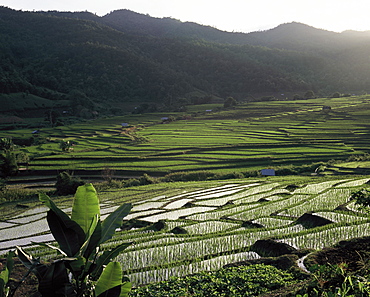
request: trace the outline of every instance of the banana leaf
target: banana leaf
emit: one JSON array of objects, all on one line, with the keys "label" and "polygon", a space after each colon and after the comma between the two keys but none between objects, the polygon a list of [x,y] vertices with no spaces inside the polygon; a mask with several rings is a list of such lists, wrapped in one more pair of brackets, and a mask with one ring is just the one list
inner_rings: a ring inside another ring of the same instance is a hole
[{"label": "banana leaf", "polygon": [[93,219],[97,214],[100,218],[100,210],[99,201],[96,190],[91,183],[79,186],[77,190],[74,198],[74,202],[72,208],[72,212],[71,219],[77,223],[81,227],[85,234],[87,233],[90,227],[90,226]]},{"label": "banana leaf", "polygon": [[101,242],[99,243],[102,243],[110,239],[111,239],[114,234],[116,229],[122,225],[122,221],[123,217],[127,216],[129,213],[132,207],[131,203],[125,203],[118,208],[107,217],[102,223],[102,229]]},{"label": "banana leaf", "polygon": [[49,266],[45,272],[43,278],[39,282],[38,291],[44,296],[76,296],[72,285],[69,280],[68,273],[63,261],[56,261]]},{"label": "banana leaf", "polygon": [[[57,238],[58,236],[64,243],[67,239],[63,240],[62,236],[63,236],[63,230],[69,233],[74,242],[73,245],[77,245],[82,246],[85,240],[85,233],[79,225],[71,219],[68,215],[58,208],[55,204],[46,194],[42,193],[43,194],[39,194],[39,200],[51,209],[47,212],[54,224],[51,226],[49,221],[49,226],[54,237],[58,242],[60,246],[60,244]],[[61,247],[62,250],[67,253],[68,256],[74,256],[71,254],[69,254]],[[49,213],[54,212],[54,214],[49,214]],[[76,249],[72,249],[76,252]],[[53,232],[54,229],[55,235]]]},{"label": "banana leaf", "polygon": [[[95,295],[98,296],[103,293],[115,287],[123,285],[122,284],[122,270],[120,264],[117,262],[110,262],[105,268],[102,273],[95,286]],[[119,291],[118,295],[111,295],[119,297],[120,296],[120,292]]]},{"label": "banana leaf", "polygon": [[84,241],[85,235],[79,225],[69,219],[68,225],[67,227],[66,221],[61,219],[53,210],[49,210],[47,214],[47,219],[50,230],[55,239],[58,243],[61,249],[67,256],[72,257],[78,253]]},{"label": "banana leaf", "polygon": [[121,293],[119,297],[127,297],[129,296],[129,292],[131,291],[132,286],[131,282],[126,282],[121,285]]},{"label": "banana leaf", "polygon": [[39,281],[42,279],[47,269],[47,266],[41,263],[39,259],[35,259],[32,255],[27,254],[21,247],[17,246],[16,249],[16,254],[20,261],[30,270],[35,274]]},{"label": "banana leaf", "polygon": [[120,245],[111,250],[107,251],[106,251],[101,255],[99,257],[96,262],[96,265],[93,272],[91,274],[94,279],[97,279],[101,273],[103,269],[103,266],[108,264],[113,259],[122,251],[132,244],[133,243],[124,243]]},{"label": "banana leaf", "polygon": [[83,253],[83,255],[86,259],[90,258],[90,256],[94,255],[94,254],[99,246],[101,240],[101,236],[102,230],[101,222],[100,219],[97,223],[93,233],[90,238],[87,246]]}]

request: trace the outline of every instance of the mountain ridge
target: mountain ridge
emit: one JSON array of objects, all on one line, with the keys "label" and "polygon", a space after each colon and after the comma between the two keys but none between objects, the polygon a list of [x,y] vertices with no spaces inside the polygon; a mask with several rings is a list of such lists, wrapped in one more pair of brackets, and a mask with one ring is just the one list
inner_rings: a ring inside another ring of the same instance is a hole
[{"label": "mountain ridge", "polygon": [[28,93],[52,100],[70,100],[73,113],[82,114],[75,109],[113,109],[112,106],[149,106],[155,108],[181,109],[184,104],[202,102],[208,98],[225,98],[232,96],[239,100],[271,94],[285,94],[303,93],[309,89],[322,94],[338,91],[343,92],[367,92],[370,82],[370,71],[366,59],[370,46],[370,39],[367,34],[348,32],[344,34],[321,30],[299,23],[283,24],[268,31],[249,33],[232,33],[193,23],[185,23],[169,18],[159,19],[125,10],[116,11],[102,18],[88,12],[22,12],[0,6],[0,36],[4,42],[0,46],[0,94]]}]

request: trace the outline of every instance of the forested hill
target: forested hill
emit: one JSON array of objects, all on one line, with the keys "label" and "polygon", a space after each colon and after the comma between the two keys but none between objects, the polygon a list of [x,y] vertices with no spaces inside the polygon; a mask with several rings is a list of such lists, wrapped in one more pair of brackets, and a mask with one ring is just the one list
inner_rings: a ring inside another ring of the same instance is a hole
[{"label": "forested hill", "polygon": [[185,102],[198,102],[210,95],[221,99],[231,96],[241,100],[267,94],[302,93],[310,89],[327,95],[335,91],[346,92],[364,92],[370,89],[370,71],[368,55],[370,48],[370,38],[368,33],[351,32],[337,33],[317,29],[298,23],[285,24],[268,31],[247,34],[224,32],[211,27],[190,23],[185,23],[169,18],[159,19],[125,10],[115,11],[103,17],[87,12],[74,13],[50,12],[24,12],[0,7],[0,100],[9,99],[12,94],[24,93],[16,99],[22,101],[29,94],[57,102],[67,102],[73,107],[80,106],[88,110],[127,106],[149,105],[153,108],[180,108]]},{"label": "forested hill", "polygon": [[370,31],[365,32],[347,31],[341,33],[337,33],[319,29],[303,24],[295,22],[281,25],[271,30],[248,33],[228,32],[219,30],[210,26],[205,26],[190,22],[184,22],[171,18],[155,18],[148,15],[141,14],[128,10],[124,9],[114,11],[102,17],[100,17],[88,12],[44,12],[51,15],[90,20],[100,22],[120,31],[130,34],[139,35],[149,35],[154,37],[175,38],[200,39],[211,42],[241,45],[253,45],[292,50],[310,51],[315,50],[325,51],[332,50],[339,47],[346,49],[348,45],[359,44],[370,41]]}]

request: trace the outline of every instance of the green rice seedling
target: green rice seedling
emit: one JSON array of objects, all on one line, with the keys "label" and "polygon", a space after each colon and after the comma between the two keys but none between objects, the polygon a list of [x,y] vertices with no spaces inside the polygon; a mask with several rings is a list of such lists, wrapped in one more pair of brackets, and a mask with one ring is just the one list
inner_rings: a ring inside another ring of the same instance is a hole
[{"label": "green rice seedling", "polygon": [[307,195],[292,195],[291,197],[281,200],[270,202],[264,203],[259,206],[249,210],[242,212],[229,216],[228,218],[237,220],[248,221],[254,220],[259,218],[268,216],[272,214],[277,214],[285,216],[292,216],[289,212],[291,208],[290,207],[294,205],[298,205],[310,197]]},{"label": "green rice seedling", "polygon": [[305,188],[300,188],[294,191],[295,194],[301,193],[304,194],[318,194],[330,188],[334,185],[338,183],[348,181],[346,180],[336,180],[334,181],[328,181],[316,184],[310,184],[304,187]]},{"label": "green rice seedling", "polygon": [[309,233],[306,233],[303,235],[294,236],[278,240],[300,249],[303,248],[321,249],[325,247],[329,247],[342,240],[370,235],[370,222],[365,224],[354,225],[348,226],[339,226],[335,227],[327,228],[321,231],[315,230]]},{"label": "green rice seedling", "polygon": [[261,217],[263,218],[259,218],[252,221],[252,223],[254,223],[262,225],[266,228],[277,228],[288,225],[294,222],[292,221],[294,220],[276,218],[270,217]]},{"label": "green rice seedling", "polygon": [[225,189],[226,188],[217,189],[219,190],[213,189],[212,189],[206,192],[208,193],[201,194],[195,195],[197,196],[193,198],[200,199],[207,199],[216,198],[220,197],[227,196],[234,194],[252,186],[260,185],[258,184],[260,183],[256,183],[252,184],[244,185],[231,186]]},{"label": "green rice seedling", "polygon": [[164,246],[175,243],[180,243],[185,241],[185,238],[178,237],[174,236],[166,236],[168,237],[164,237],[148,241],[137,243],[131,248],[134,249],[140,249],[145,247],[158,246]]},{"label": "green rice seedling", "polygon": [[190,208],[182,209],[169,211],[164,213],[156,214],[151,216],[147,216],[142,218],[141,219],[148,222],[152,222],[154,223],[160,220],[175,220],[181,217],[187,216],[196,213],[200,213],[216,209],[213,207],[192,207]]},{"label": "green rice seedling", "polygon": [[334,222],[339,223],[350,223],[369,220],[369,217],[364,215],[365,216],[360,216],[332,211],[334,212],[317,212],[313,213],[313,214],[327,219]]},{"label": "green rice seedling", "polygon": [[250,196],[261,193],[262,192],[266,192],[270,191],[280,185],[278,184],[280,183],[269,183],[267,184],[266,184],[254,187],[244,192],[244,197],[241,198],[234,201],[235,204],[247,203],[252,202],[256,202],[253,200],[251,200]]},{"label": "green rice seedling", "polygon": [[144,211],[146,210],[159,208],[163,207],[166,203],[167,202],[156,201],[153,201],[149,202],[145,202],[141,204],[135,204],[132,209],[133,212],[138,211]]},{"label": "green rice seedling", "polygon": [[247,197],[245,197],[234,202],[236,204],[245,203],[256,202],[261,200],[268,201],[274,201],[282,199],[284,199],[287,197],[276,195],[273,194],[276,193],[290,194],[290,192],[289,191],[285,192],[282,190],[272,190],[274,191],[265,192],[258,194],[251,195]]},{"label": "green rice seedling", "polygon": [[204,188],[194,191],[183,193],[178,196],[172,197],[167,198],[173,200],[174,199],[186,196],[189,198],[196,199],[197,197],[201,197],[209,193],[220,192],[229,190],[231,188],[237,187],[241,185],[239,184],[225,184],[227,185],[216,186],[218,187],[213,187],[205,189]]},{"label": "green rice seedling", "polygon": [[[197,197],[197,201],[193,203],[197,205],[210,206],[221,206],[226,204],[229,202],[241,199],[243,197],[245,197],[246,193],[250,193],[250,191],[245,191],[244,188],[253,186],[258,185],[256,182],[255,184],[251,184],[244,186],[240,186],[232,189],[232,190],[220,192],[212,193],[205,195],[206,196]],[[221,197],[222,198],[217,198],[217,197]]]},{"label": "green rice seedling", "polygon": [[213,221],[209,220],[211,221],[207,221],[190,225],[182,227],[190,234],[206,234],[223,232],[227,230],[234,229],[237,227],[240,227],[240,224],[223,222],[221,221]]},{"label": "green rice seedling", "polygon": [[181,227],[185,225],[188,225],[189,223],[189,221],[175,220],[177,221],[167,221],[165,222],[167,229],[167,230],[171,230],[175,228],[176,227]]},{"label": "green rice seedling", "polygon": [[235,254],[220,256],[210,259],[177,266],[171,266],[167,268],[163,268],[151,270],[129,274],[128,276],[135,287],[136,286],[156,282],[167,280],[172,277],[179,276],[183,276],[192,274],[197,273],[201,271],[207,271],[219,269],[223,267],[226,263],[248,260],[260,258],[257,254],[253,252],[244,252]]},{"label": "green rice seedling", "polygon": [[223,217],[229,217],[234,214],[243,212],[256,207],[260,205],[260,203],[253,203],[255,204],[241,205],[227,208],[227,209],[220,210],[210,211],[204,213],[200,213],[192,215],[186,217],[186,219],[193,220],[202,221],[219,219]]},{"label": "green rice seedling", "polygon": [[165,211],[166,210],[154,209],[150,209],[152,210],[140,211],[131,213],[125,217],[125,220],[130,220],[135,218],[152,216],[153,215],[160,213],[164,213]]},{"label": "green rice seedling", "polygon": [[302,215],[306,212],[312,211],[327,210],[333,210],[339,206],[349,202],[350,199],[351,189],[341,188],[339,189],[330,189],[323,193],[313,198],[306,201],[299,205],[290,208],[285,211],[286,214],[297,217]]},{"label": "green rice seedling", "polygon": [[169,210],[177,209],[182,207],[188,203],[194,200],[192,199],[183,198],[183,199],[176,200],[172,202],[169,203],[163,207],[164,209]]},{"label": "green rice seedling", "polygon": [[177,244],[165,246],[160,246],[137,250],[126,251],[118,256],[117,260],[126,265],[128,271],[140,269],[144,269],[144,267],[157,267],[168,264],[186,261],[190,261],[193,259],[202,258],[209,255],[213,255],[225,253],[240,249],[244,249],[252,245],[257,240],[263,238],[267,238],[278,235],[296,233],[301,231],[305,228],[299,225],[298,225],[272,230],[258,231],[246,231],[235,234],[215,236],[210,238],[194,240]]},{"label": "green rice seedling", "polygon": [[360,179],[356,180],[343,183],[336,185],[337,188],[350,187],[355,187],[360,186],[368,182],[369,182],[370,179],[368,178],[363,178],[365,179]]}]

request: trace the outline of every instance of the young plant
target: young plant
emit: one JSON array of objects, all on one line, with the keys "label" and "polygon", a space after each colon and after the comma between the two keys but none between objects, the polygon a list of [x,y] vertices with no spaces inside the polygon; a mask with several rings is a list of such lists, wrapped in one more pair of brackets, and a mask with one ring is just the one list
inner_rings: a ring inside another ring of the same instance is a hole
[{"label": "young plant", "polygon": [[13,268],[14,264],[13,258],[15,255],[13,251],[12,251],[8,253],[7,260],[5,266],[5,268],[1,271],[0,276],[0,297],[3,297],[10,296],[10,289],[8,285],[9,279],[10,274]]},{"label": "young plant", "polygon": [[118,262],[110,262],[122,251],[132,243],[123,243],[113,249],[104,252],[99,249],[101,244],[112,238],[115,231],[122,223],[122,218],[128,214],[131,208],[131,204],[124,204],[108,216],[104,221],[100,221],[100,209],[99,200],[95,189],[91,183],[78,187],[74,199],[71,217],[58,208],[46,194],[40,194],[39,199],[48,207],[47,220],[50,230],[60,247],[39,243],[37,244],[57,251],[60,256],[46,264],[26,253],[21,247],[17,247],[16,253],[23,264],[37,276],[39,282],[38,291],[43,296],[69,296],[78,297],[87,296],[102,297],[106,296],[115,297],[122,297],[127,296],[132,284],[122,277],[122,270]]}]

